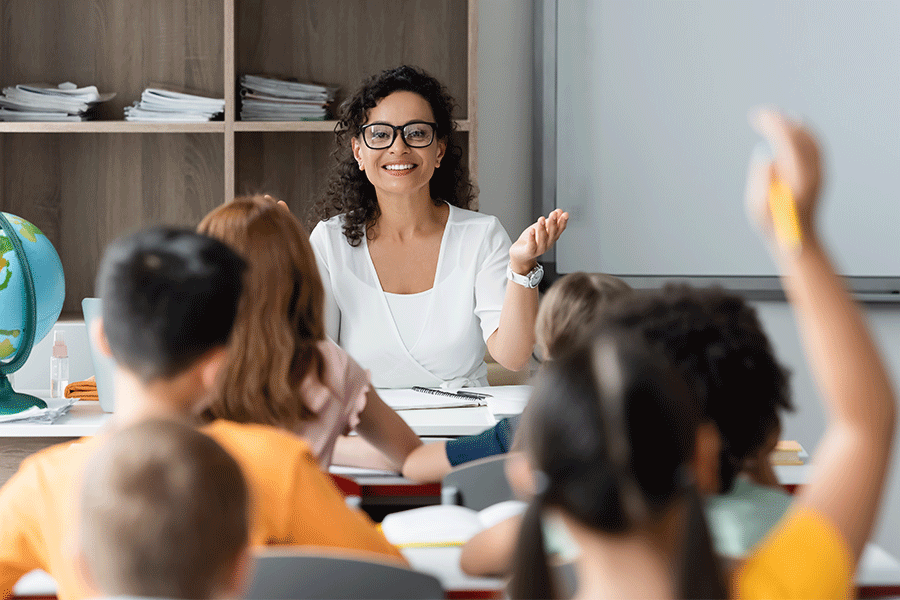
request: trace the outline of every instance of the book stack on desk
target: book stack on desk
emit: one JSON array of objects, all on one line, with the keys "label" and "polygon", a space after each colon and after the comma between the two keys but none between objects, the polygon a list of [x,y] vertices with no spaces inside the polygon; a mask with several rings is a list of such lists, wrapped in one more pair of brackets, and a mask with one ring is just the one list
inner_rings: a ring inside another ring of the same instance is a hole
[{"label": "book stack on desk", "polygon": [[241,79],[241,109],[240,118],[244,121],[302,121],[325,120],[328,116],[328,110],[338,88],[311,83],[304,83],[293,80],[259,75],[243,75]]},{"label": "book stack on desk", "polygon": [[4,88],[0,97],[0,121],[36,122],[83,121],[96,119],[96,105],[114,98],[115,93],[100,94],[96,86],[79,87],[69,81],[58,85],[42,83],[24,84]]},{"label": "book stack on desk", "polygon": [[775,448],[769,457],[772,465],[800,465],[804,464],[802,457],[804,452],[802,447],[797,441],[783,440],[778,442]]}]

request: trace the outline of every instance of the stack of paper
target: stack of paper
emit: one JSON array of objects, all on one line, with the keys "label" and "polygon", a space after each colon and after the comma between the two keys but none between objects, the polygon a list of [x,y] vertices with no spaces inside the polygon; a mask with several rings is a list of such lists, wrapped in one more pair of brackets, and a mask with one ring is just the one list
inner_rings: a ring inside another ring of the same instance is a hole
[{"label": "stack of paper", "polygon": [[62,405],[41,409],[36,407],[32,407],[21,412],[9,415],[0,415],[0,423],[20,424],[35,423],[40,423],[51,424],[57,421],[61,417],[68,413],[73,404],[77,401],[76,397],[66,400]]},{"label": "stack of paper", "polygon": [[77,87],[74,83],[66,82],[58,85],[41,83],[31,84],[24,84],[3,88],[0,98],[0,121],[84,121],[96,118],[94,109],[98,104],[112,99],[116,93],[100,94],[96,86]]},{"label": "stack of paper", "polygon": [[140,102],[135,102],[133,106],[125,108],[125,120],[130,121],[169,122],[200,122],[211,121],[222,116],[226,100],[206,97],[162,88],[148,88],[142,93]]},{"label": "stack of paper", "polygon": [[328,108],[339,88],[256,75],[243,75],[241,79],[241,121],[291,121],[324,120],[328,117]]}]

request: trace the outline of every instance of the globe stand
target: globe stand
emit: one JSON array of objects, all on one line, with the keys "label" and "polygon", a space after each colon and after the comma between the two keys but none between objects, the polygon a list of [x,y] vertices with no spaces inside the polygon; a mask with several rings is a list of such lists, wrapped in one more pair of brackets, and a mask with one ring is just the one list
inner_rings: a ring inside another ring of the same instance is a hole
[{"label": "globe stand", "polygon": [[25,312],[23,336],[17,351],[11,361],[7,363],[0,362],[0,415],[9,415],[18,413],[33,407],[43,409],[47,408],[46,403],[38,398],[25,394],[15,393],[6,375],[16,372],[24,364],[31,352],[36,330],[37,310],[33,275],[27,258],[21,244],[11,224],[2,212],[0,212],[0,231],[4,232],[12,245],[22,271],[25,295]]},{"label": "globe stand", "polygon": [[0,416],[15,414],[26,410],[32,407],[43,409],[47,408],[46,402],[36,397],[26,394],[18,393],[14,391],[6,375],[0,373]]}]

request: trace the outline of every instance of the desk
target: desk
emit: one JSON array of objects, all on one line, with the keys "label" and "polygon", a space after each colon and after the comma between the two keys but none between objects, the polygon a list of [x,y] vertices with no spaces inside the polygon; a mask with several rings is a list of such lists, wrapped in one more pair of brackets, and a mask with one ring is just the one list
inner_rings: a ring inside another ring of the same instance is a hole
[{"label": "desk", "polygon": [[[72,407],[69,413],[53,424],[0,424],[0,487],[17,470],[18,466],[25,457],[46,447],[65,441],[95,434],[111,417],[111,413],[104,413],[96,401],[78,401]],[[527,386],[498,386],[494,388],[483,388],[493,396],[488,399],[488,407],[479,407],[444,409],[406,410],[397,412],[410,426],[417,435],[427,437],[452,437],[479,433],[497,423],[497,418],[520,412],[527,401],[531,388]],[[20,390],[43,398],[50,404],[63,402],[63,400],[46,398],[47,390]],[[388,398],[391,392],[385,389],[384,394]]]},{"label": "desk", "polygon": [[[447,593],[446,598],[501,598],[505,583],[502,579],[469,577],[463,573],[459,567],[461,548],[413,548],[401,550],[413,569],[436,576]],[[24,575],[13,589],[13,598],[54,598],[56,593],[56,584],[50,575],[43,571],[37,570]]]},{"label": "desk", "polygon": [[[447,593],[447,598],[501,598],[505,582],[501,579],[468,577],[459,568],[460,547],[446,548],[410,548],[401,550],[412,568],[432,575],[438,578]],[[861,559],[856,578],[860,598],[869,598],[883,596],[900,595],[900,562],[875,544],[868,544]],[[22,578],[13,589],[14,597],[54,597],[56,592],[55,581],[44,571],[33,571]]]}]

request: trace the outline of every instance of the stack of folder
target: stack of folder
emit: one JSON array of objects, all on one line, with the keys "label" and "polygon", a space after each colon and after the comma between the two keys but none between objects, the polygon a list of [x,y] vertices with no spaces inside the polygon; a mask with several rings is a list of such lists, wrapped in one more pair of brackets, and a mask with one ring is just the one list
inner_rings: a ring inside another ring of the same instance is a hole
[{"label": "stack of folder", "polygon": [[303,83],[288,79],[257,75],[243,75],[241,79],[241,109],[240,118],[244,121],[301,121],[324,120],[328,118],[330,105],[333,101],[338,88],[311,83]]},{"label": "stack of folder", "polygon": [[58,85],[42,83],[24,84],[3,88],[0,98],[0,121],[21,121],[30,122],[83,121],[96,119],[95,106],[113,98],[115,93],[100,94],[96,86],[77,87],[74,83],[66,82]]}]

